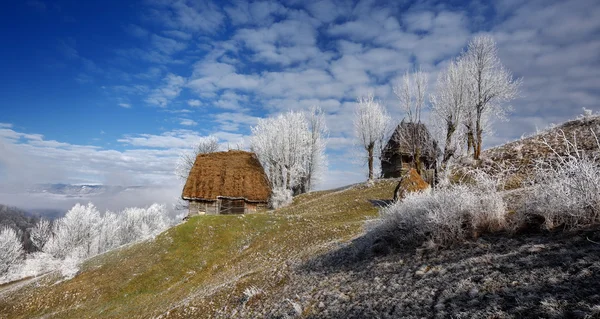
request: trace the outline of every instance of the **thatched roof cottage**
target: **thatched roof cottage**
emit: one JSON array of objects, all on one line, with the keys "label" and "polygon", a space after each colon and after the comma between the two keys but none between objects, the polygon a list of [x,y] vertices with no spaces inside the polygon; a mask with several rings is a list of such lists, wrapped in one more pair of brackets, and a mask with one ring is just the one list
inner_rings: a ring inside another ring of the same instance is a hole
[{"label": "thatched roof cottage", "polygon": [[421,170],[429,169],[434,167],[440,151],[436,141],[432,137],[425,125],[421,123],[406,122],[402,121],[396,128],[383,151],[381,163],[382,174],[384,178],[393,178],[400,177],[403,171],[406,172],[412,168],[413,159],[412,152],[413,140],[415,140],[420,147],[420,161],[422,164]]},{"label": "thatched roof cottage", "polygon": [[182,199],[189,201],[189,215],[202,214],[239,214],[256,211],[267,206],[271,193],[269,181],[258,159],[253,153],[235,150],[224,152],[218,152],[198,155],[190,172],[183,190]]}]

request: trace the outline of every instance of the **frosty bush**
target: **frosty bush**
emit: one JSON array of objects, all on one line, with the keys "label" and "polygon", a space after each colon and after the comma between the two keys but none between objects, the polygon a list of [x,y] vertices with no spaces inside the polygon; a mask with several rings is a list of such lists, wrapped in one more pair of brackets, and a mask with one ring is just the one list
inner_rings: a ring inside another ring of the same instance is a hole
[{"label": "frosty bush", "polygon": [[431,191],[410,193],[401,201],[396,202],[380,211],[382,219],[381,225],[373,231],[379,232],[383,231],[391,234],[393,238],[401,244],[417,244],[426,240],[431,240],[437,244],[446,245],[458,242],[483,232],[503,230],[506,224],[504,217],[506,209],[495,180],[482,172],[474,172],[473,177],[476,184],[468,185],[451,185]]},{"label": "frosty bush", "polygon": [[539,162],[535,172],[534,190],[525,209],[527,213],[533,212],[544,217],[544,224],[547,229],[551,229],[561,225],[567,228],[577,228],[595,224],[600,222],[600,164],[596,158],[585,154],[577,149],[576,145],[572,144],[573,153],[565,158],[560,156],[558,160]]},{"label": "frosty bush", "polygon": [[4,275],[13,266],[20,260],[24,252],[20,241],[18,236],[14,229],[5,227],[0,231],[0,276]]},{"label": "frosty bush", "polygon": [[270,207],[274,208],[275,209],[287,206],[287,205],[291,204],[292,200],[293,200],[292,195],[292,191],[284,188],[275,188],[272,190],[272,194],[270,200]]}]

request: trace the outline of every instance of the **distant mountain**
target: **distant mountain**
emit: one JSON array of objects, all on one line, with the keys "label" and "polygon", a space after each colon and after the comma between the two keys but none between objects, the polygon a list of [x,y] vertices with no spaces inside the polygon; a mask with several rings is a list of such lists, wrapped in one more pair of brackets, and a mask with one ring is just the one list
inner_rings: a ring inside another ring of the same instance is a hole
[{"label": "distant mountain", "polygon": [[28,189],[28,193],[33,194],[50,194],[59,195],[70,198],[88,198],[103,195],[114,195],[124,191],[144,188],[141,186],[117,186],[93,184],[79,184],[75,185],[71,184],[64,184],[60,183],[58,184],[37,184],[32,186]]}]

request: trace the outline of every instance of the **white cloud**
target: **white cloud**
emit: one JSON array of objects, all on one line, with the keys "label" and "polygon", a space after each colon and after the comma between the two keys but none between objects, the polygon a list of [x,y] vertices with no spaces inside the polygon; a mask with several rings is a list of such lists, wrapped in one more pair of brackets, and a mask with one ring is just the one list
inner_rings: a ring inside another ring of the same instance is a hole
[{"label": "white cloud", "polygon": [[249,3],[244,1],[235,2],[235,6],[229,6],[224,9],[233,25],[253,24],[254,25],[264,25],[272,23],[276,15],[283,15],[289,10],[276,1],[257,1]]},{"label": "white cloud", "polygon": [[240,130],[240,125],[242,125],[246,128],[256,125],[258,121],[257,117],[252,116],[240,113],[223,112],[225,113],[219,113],[214,115],[215,122],[220,123],[219,129],[223,131],[232,132],[236,132]]},{"label": "white cloud", "polygon": [[196,99],[191,99],[187,101],[187,104],[192,107],[198,107],[202,105],[201,101]]},{"label": "white cloud", "polygon": [[162,107],[166,107],[170,102],[180,94],[183,87],[185,83],[185,79],[182,77],[171,73],[166,76],[163,80],[163,84],[161,87],[154,89],[146,99],[147,103],[155,105]]},{"label": "white cloud", "polygon": [[404,24],[409,31],[430,31],[433,26],[433,19],[435,15],[432,11],[423,11],[421,12],[410,13],[403,16],[403,20]]},{"label": "white cloud", "polygon": [[177,30],[164,30],[166,31],[162,31],[162,34],[166,35],[166,36],[180,40],[182,40],[186,41],[191,39],[192,38],[192,34]]},{"label": "white cloud", "polygon": [[149,32],[144,28],[138,25],[134,24],[130,24],[125,27],[125,31],[131,35],[132,36],[139,38],[146,38],[149,34]]},{"label": "white cloud", "polygon": [[196,126],[197,124],[198,123],[190,119],[180,119],[180,125],[187,126]]},{"label": "white cloud", "polygon": [[319,57],[322,53],[316,46],[317,30],[311,25],[304,21],[292,20],[284,20],[263,28],[253,29],[248,28],[239,30],[236,34],[233,39],[242,43],[249,49],[254,52],[253,59],[260,62],[270,64],[279,64],[285,66],[295,63],[304,62],[310,59]]},{"label": "white cloud", "polygon": [[160,135],[147,134],[129,135],[117,140],[120,143],[137,147],[143,147],[164,149],[179,148],[186,148],[194,144],[196,140],[200,137],[196,132],[188,130],[177,130],[166,132]]},{"label": "white cloud", "polygon": [[149,0],[148,3],[153,6],[145,15],[145,20],[156,23],[157,22],[171,29],[180,29],[195,32],[202,32],[213,33],[218,30],[222,26],[225,16],[214,2],[202,1],[161,0]]},{"label": "white cloud", "polygon": [[154,47],[164,54],[171,55],[178,52],[183,50],[187,47],[187,43],[178,41],[173,39],[164,37],[154,34],[151,37],[151,42]]},{"label": "white cloud", "polygon": [[127,103],[120,103],[118,104],[120,107],[127,108],[131,108],[131,104]]},{"label": "white cloud", "polygon": [[12,124],[8,123],[0,123],[0,128],[12,128],[13,126]]}]

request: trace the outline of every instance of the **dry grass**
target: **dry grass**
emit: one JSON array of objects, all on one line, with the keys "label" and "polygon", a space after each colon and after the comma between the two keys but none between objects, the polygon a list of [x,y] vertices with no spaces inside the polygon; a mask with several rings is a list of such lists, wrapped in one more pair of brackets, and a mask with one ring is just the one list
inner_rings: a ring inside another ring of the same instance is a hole
[{"label": "dry grass", "polygon": [[[578,149],[589,154],[599,152],[595,136],[600,136],[600,116],[589,116],[569,121],[541,132],[533,136],[528,137],[486,150],[482,152],[481,161],[476,164],[490,174],[503,174],[506,181],[505,189],[509,190],[522,187],[524,182],[532,178],[536,164],[540,161],[552,162],[557,161],[557,156],[564,156],[573,155],[573,149],[565,143],[565,139],[576,144]],[[556,152],[552,151],[548,146],[552,147]]]}]

